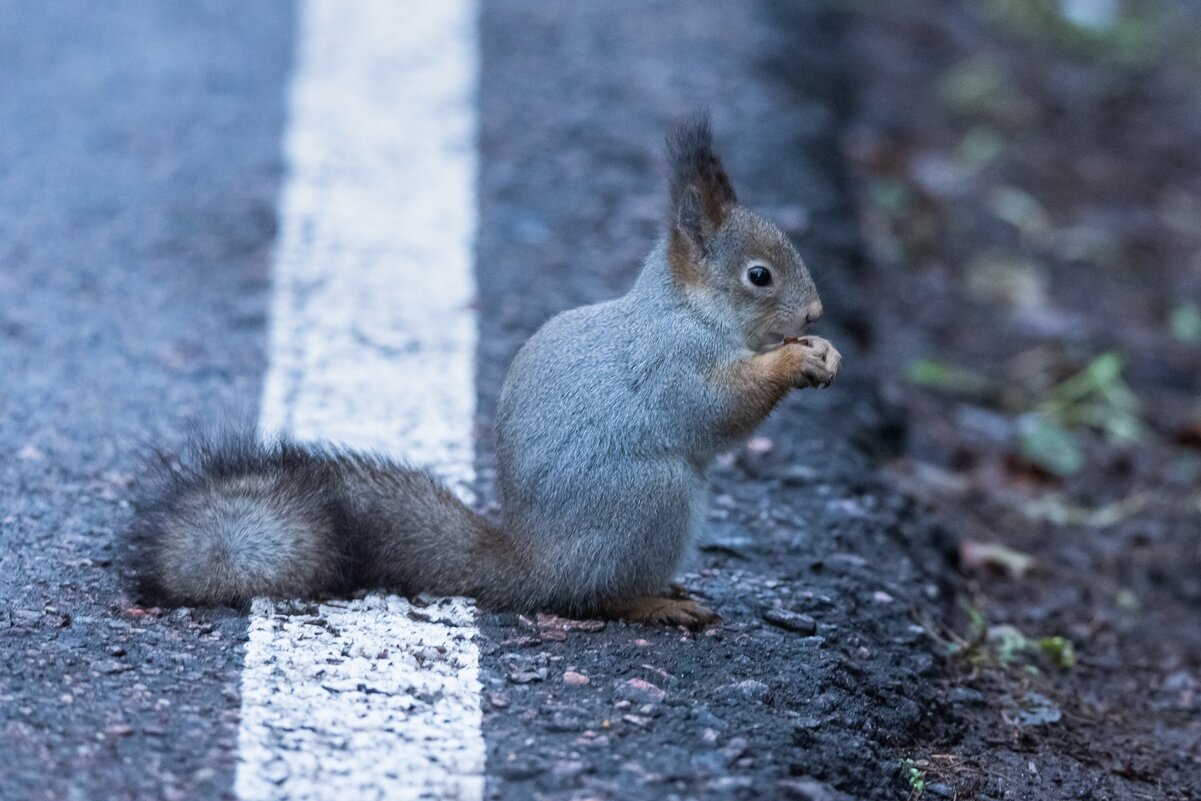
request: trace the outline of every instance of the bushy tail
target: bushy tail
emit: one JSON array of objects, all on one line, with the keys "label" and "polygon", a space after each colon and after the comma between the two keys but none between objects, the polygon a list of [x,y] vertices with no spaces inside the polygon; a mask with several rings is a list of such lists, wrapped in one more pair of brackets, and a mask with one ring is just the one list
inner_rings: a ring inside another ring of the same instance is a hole
[{"label": "bushy tail", "polygon": [[323,446],[280,442],[264,444],[249,437],[196,445],[182,461],[167,463],[159,481],[139,503],[133,533],[138,552],[136,571],[144,601],[166,605],[245,605],[255,596],[312,598],[344,593],[359,587],[383,587],[402,593],[469,594],[503,604],[519,572],[507,539],[428,474],[384,458]]}]

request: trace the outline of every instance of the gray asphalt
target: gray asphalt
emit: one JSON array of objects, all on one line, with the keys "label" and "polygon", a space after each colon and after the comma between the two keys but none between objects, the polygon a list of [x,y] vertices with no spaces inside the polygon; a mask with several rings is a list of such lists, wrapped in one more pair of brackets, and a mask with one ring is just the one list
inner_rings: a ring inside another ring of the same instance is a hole
[{"label": "gray asphalt", "polygon": [[[684,583],[724,615],[722,626],[702,635],[616,624],[584,632],[501,614],[482,618],[489,798],[895,798],[904,794],[895,769],[907,743],[937,712],[926,681],[938,668],[910,617],[913,610],[939,611],[947,598],[925,569],[944,559],[933,534],[873,477],[874,459],[894,443],[899,424],[853,357],[870,332],[855,301],[856,240],[835,146],[841,80],[836,28],[816,10],[793,4],[558,4],[507,0],[487,3],[481,25],[479,463],[483,496],[491,497],[491,417],[506,365],[524,337],[555,311],[623,292],[657,232],[664,201],[660,145],[668,120],[701,104],[711,107],[720,145],[742,199],[772,214],[796,236],[826,302],[822,329],[847,355],[847,371],[833,391],[795,396],[773,417],[753,449],[726,458],[713,473],[712,546]],[[191,429],[252,424],[264,365],[265,314],[295,9],[288,3],[8,3],[0,2],[0,420],[0,710],[0,798],[218,798],[230,796],[245,618],[234,610],[196,610],[143,619],[123,591],[120,533],[129,521],[131,487],[149,450],[178,447]],[[563,681],[568,670],[588,677],[587,685]]]},{"label": "gray asphalt", "polygon": [[177,447],[192,426],[252,424],[264,365],[265,315],[293,22],[291,6],[277,3],[14,2],[0,4],[0,441],[0,748],[0,798],[219,798],[231,787],[244,619],[226,610],[142,622],[125,614],[119,534],[130,518],[131,486],[151,447]]}]

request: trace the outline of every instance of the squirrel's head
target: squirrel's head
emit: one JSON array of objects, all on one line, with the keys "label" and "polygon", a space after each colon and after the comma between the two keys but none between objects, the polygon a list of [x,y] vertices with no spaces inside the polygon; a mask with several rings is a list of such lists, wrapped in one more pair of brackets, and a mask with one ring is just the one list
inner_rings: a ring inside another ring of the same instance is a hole
[{"label": "squirrel's head", "polygon": [[713,148],[708,117],[697,116],[679,124],[668,138],[668,154],[671,171],[668,259],[673,283],[693,307],[711,321],[727,329],[751,350],[760,351],[774,347],[787,338],[801,335],[806,325],[821,316],[822,306],[814,283],[789,237],[766,218],[738,204],[734,190]]}]

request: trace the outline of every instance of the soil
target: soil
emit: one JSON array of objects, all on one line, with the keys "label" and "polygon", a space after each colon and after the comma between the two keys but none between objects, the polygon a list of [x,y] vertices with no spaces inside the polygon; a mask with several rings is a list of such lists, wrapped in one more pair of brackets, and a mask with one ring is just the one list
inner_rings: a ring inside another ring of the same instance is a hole
[{"label": "soil", "polygon": [[951,621],[923,621],[951,664],[944,706],[904,766],[914,797],[995,798],[1191,799],[1201,797],[1201,233],[1201,15],[1182,3],[1046,3],[1035,0],[944,0],[928,3],[862,3],[842,7],[852,94],[844,140],[868,252],[861,276],[860,338],[909,422],[905,456],[890,466],[893,480],[919,498],[959,545],[960,605]]}]

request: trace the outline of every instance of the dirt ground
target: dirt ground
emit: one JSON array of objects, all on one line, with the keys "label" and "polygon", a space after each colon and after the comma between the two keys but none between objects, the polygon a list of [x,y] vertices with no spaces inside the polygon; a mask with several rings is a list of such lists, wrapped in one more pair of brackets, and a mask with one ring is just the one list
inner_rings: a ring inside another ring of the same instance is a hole
[{"label": "dirt ground", "polygon": [[910,422],[904,457],[891,465],[892,478],[922,500],[959,544],[961,605],[953,622],[922,621],[953,666],[944,707],[902,770],[915,797],[996,798],[1192,799],[1201,797],[1201,152],[1201,13],[1171,2],[1043,2],[1039,0],[941,0],[937,2],[841,4],[854,72],[844,142],[869,255],[861,275],[860,337]]}]

